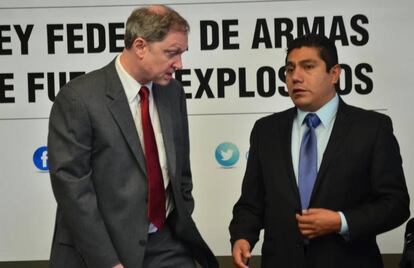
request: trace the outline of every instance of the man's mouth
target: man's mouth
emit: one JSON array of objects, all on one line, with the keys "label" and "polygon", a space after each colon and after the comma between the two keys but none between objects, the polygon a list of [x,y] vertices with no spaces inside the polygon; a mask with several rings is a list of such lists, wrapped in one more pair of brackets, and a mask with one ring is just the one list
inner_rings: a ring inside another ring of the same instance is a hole
[{"label": "man's mouth", "polygon": [[292,90],[292,92],[295,96],[295,94],[300,94],[308,92],[304,89],[298,88],[296,88]]}]

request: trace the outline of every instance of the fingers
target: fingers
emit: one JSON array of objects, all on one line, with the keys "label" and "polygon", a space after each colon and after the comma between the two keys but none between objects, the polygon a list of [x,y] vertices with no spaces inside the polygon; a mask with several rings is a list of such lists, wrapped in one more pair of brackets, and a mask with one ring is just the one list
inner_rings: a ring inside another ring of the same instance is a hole
[{"label": "fingers", "polygon": [[233,261],[236,267],[243,268],[248,268],[248,264],[251,256],[245,255],[243,253],[239,252],[240,253],[233,254]]},{"label": "fingers", "polygon": [[333,211],[325,209],[317,209],[314,208],[302,211],[302,215],[296,214],[296,219],[298,223],[298,227],[301,233],[305,236],[310,239],[331,233],[338,232],[340,227],[340,217],[338,212]]},{"label": "fingers", "polygon": [[299,230],[303,236],[304,236],[310,239],[317,237],[318,233],[317,232],[316,226],[314,222],[314,220],[312,216],[308,214],[308,211],[304,210],[300,216],[300,214],[296,214],[296,220],[298,223]]},{"label": "fingers", "polygon": [[232,253],[233,259],[233,261],[236,267],[244,268],[248,268],[248,264],[249,260],[251,257],[250,249],[250,245],[248,241],[243,239],[241,239],[236,241],[233,247]]},{"label": "fingers", "polygon": [[316,237],[317,235],[317,231],[315,226],[312,221],[303,216],[301,216],[297,214],[296,217],[298,224],[299,230],[301,233],[301,234],[310,239]]}]

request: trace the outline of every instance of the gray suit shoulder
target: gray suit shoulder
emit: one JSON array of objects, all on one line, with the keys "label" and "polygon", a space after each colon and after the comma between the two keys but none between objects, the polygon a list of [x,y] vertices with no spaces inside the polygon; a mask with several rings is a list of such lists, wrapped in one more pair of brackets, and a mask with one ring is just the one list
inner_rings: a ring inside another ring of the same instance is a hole
[{"label": "gray suit shoulder", "polygon": [[63,95],[70,94],[69,91],[76,95],[81,96],[90,97],[92,94],[96,96],[97,91],[100,92],[105,92],[106,88],[108,84],[108,80],[112,78],[108,77],[110,73],[110,75],[118,79],[117,76],[114,61],[105,66],[99,69],[94,70],[90,72],[77,77],[71,80],[62,87],[57,96],[58,98],[61,93]]}]

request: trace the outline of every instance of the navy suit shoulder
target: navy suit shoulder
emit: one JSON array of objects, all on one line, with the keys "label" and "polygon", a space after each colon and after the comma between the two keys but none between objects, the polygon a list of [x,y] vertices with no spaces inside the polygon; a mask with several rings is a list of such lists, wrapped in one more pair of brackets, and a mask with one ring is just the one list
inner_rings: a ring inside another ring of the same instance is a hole
[{"label": "navy suit shoulder", "polygon": [[[283,131],[287,129],[285,128],[291,127],[292,122],[294,117],[296,113],[296,108],[291,108],[283,111],[274,113],[264,117],[260,118],[256,121],[252,130],[252,136],[253,134],[254,136],[257,131],[259,136],[265,132],[269,132],[270,130],[277,131]],[[287,131],[290,133],[290,130]]]},{"label": "navy suit shoulder", "polygon": [[374,123],[380,121],[391,121],[391,119],[388,115],[378,112],[374,110],[369,110],[354,106],[346,104],[343,101],[339,109],[339,113],[343,112],[347,114],[351,115],[357,118],[358,121],[363,121],[367,123],[371,123],[370,122]]},{"label": "navy suit shoulder", "polygon": [[263,117],[258,119],[257,122],[259,124],[271,124],[280,120],[286,120],[286,118],[289,118],[296,113],[296,108],[293,107],[286,110],[274,113]]}]

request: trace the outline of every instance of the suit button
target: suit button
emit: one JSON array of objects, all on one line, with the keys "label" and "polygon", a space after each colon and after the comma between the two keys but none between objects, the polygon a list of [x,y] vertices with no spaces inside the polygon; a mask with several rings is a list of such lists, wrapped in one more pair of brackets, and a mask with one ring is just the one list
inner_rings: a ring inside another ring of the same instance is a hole
[{"label": "suit button", "polygon": [[139,240],[139,245],[144,246],[146,245],[146,240]]}]

